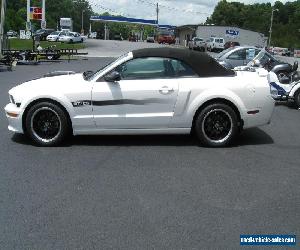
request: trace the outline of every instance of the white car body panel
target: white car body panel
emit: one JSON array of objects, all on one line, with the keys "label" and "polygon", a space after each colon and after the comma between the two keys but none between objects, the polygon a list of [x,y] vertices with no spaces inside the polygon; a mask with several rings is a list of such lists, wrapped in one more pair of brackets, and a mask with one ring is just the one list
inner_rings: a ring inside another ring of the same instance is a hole
[{"label": "white car body panel", "polygon": [[[222,49],[224,49],[225,42],[224,38],[215,37],[211,37],[213,38],[210,38],[210,40],[207,44],[207,48],[209,48],[209,50],[220,49],[224,50]],[[222,42],[219,42],[220,39],[222,39]]]},{"label": "white car body panel", "polygon": [[[188,77],[167,79],[135,80],[124,80],[114,83],[110,83],[98,80],[117,66],[133,58],[132,53],[128,53],[113,63],[97,73],[88,81],[83,78],[82,74],[67,75],[43,78],[27,82],[11,89],[8,94],[14,97],[14,103],[20,103],[20,107],[10,102],[5,108],[6,113],[12,112],[19,115],[15,118],[7,115],[10,130],[14,132],[23,133],[22,122],[22,115],[29,104],[39,99],[51,99],[61,104],[67,111],[71,119],[74,135],[83,134],[149,134],[172,133],[190,133],[194,116],[198,108],[208,101],[221,98],[229,101],[236,106],[244,123],[244,128],[248,128],[263,125],[269,123],[274,109],[274,101],[271,97],[269,86],[266,76],[257,72],[237,72],[236,76],[223,77],[195,78]],[[248,111],[259,110],[254,114],[248,114]]]},{"label": "white car body panel", "polygon": [[77,33],[72,33],[74,36],[70,35],[67,35],[70,34],[71,32],[69,33],[65,35],[60,36],[58,39],[58,41],[63,42],[70,42],[72,40],[74,43],[79,42],[86,40],[86,39],[79,35],[81,34]]}]

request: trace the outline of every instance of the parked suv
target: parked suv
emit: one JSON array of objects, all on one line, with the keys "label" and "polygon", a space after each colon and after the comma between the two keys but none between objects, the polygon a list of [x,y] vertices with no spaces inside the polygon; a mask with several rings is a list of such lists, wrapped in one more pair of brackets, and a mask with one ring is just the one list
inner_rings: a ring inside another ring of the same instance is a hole
[{"label": "parked suv", "polygon": [[207,50],[210,51],[222,51],[224,48],[224,40],[225,39],[216,37],[211,37],[209,40],[208,44],[207,42]]},{"label": "parked suv", "polygon": [[173,32],[169,31],[160,31],[157,36],[157,42],[160,44],[166,43],[169,44],[175,44],[175,37]]},{"label": "parked suv", "polygon": [[34,35],[37,36],[39,36],[41,41],[45,40],[43,41],[45,41],[48,35],[49,35],[56,30],[53,29],[40,29],[36,31]]},{"label": "parked suv", "polygon": [[229,49],[227,48],[233,47],[240,46],[240,43],[235,41],[229,41],[224,44],[224,49]]},{"label": "parked suv", "polygon": [[204,51],[203,52],[205,51],[205,43],[204,39],[196,37],[195,37],[190,41],[189,41],[188,45],[189,49]]}]

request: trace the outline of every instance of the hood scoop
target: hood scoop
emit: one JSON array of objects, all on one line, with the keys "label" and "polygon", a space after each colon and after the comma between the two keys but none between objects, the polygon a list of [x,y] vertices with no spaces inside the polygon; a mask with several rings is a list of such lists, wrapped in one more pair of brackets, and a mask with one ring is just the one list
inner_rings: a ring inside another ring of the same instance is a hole
[{"label": "hood scoop", "polygon": [[77,73],[73,71],[52,71],[54,72],[50,72],[44,75],[44,77],[51,77],[65,75],[72,75]]}]

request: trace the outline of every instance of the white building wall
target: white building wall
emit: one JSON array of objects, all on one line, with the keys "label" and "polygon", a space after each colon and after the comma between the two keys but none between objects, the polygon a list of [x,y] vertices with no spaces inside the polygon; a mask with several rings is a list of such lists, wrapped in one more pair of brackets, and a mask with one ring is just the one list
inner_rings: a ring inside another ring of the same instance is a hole
[{"label": "white building wall", "polygon": [[242,45],[249,45],[254,46],[263,47],[267,46],[267,39],[263,34],[256,32],[239,28],[227,26],[199,26],[196,30],[196,36],[202,38],[206,40],[213,36],[217,37],[221,37],[225,39],[225,42],[230,41],[236,41],[240,43]]}]

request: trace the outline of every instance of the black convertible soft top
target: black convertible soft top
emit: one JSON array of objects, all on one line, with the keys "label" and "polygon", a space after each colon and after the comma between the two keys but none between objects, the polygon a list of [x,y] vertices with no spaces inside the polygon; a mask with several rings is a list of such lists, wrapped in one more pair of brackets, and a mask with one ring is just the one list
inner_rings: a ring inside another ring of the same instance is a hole
[{"label": "black convertible soft top", "polygon": [[148,48],[136,50],[132,51],[134,58],[153,57],[160,57],[171,58],[180,60],[184,62],[188,65],[201,77],[213,77],[230,76],[234,76],[235,72],[222,66],[214,59],[207,54],[208,53],[194,51],[181,48],[171,48],[163,47],[161,48]]}]

